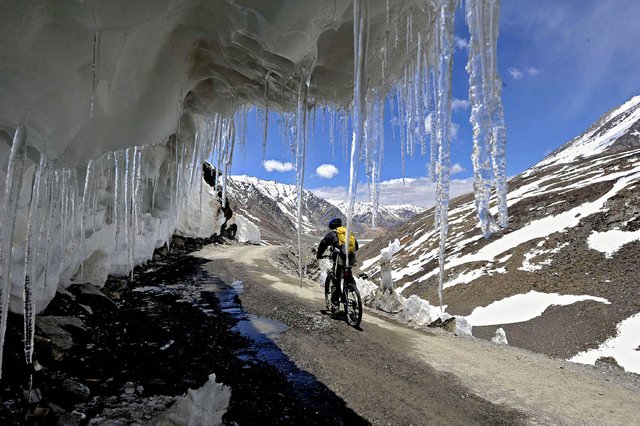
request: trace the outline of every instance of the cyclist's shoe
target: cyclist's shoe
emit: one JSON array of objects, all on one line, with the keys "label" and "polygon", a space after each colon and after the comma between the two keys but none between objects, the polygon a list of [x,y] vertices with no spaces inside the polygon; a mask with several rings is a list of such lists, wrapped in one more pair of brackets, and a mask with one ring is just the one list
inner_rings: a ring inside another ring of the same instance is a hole
[{"label": "cyclist's shoe", "polygon": [[337,313],[339,309],[339,305],[335,304],[331,304],[330,310],[332,314]]}]

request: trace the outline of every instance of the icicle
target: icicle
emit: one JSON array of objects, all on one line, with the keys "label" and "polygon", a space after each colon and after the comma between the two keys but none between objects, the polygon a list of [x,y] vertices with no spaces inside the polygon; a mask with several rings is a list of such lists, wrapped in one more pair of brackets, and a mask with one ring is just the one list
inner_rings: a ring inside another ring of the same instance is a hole
[{"label": "icicle", "polygon": [[47,162],[45,156],[41,155],[40,162],[33,180],[32,191],[29,214],[27,225],[27,239],[26,243],[24,275],[21,279],[23,285],[24,321],[24,346],[25,358],[28,365],[32,364],[32,359],[34,343],[35,315],[35,296],[36,298],[35,286],[40,258],[37,254],[40,247],[40,239],[43,222],[42,196],[46,185],[46,172]]},{"label": "icicle", "polygon": [[123,208],[125,202],[123,202],[123,191],[124,193],[122,170],[124,159],[124,151],[118,151],[114,153],[114,203],[113,207],[115,227],[114,228],[115,256],[117,261],[120,253],[119,247],[124,219],[125,212]]},{"label": "icicle", "polygon": [[331,150],[332,161],[335,161],[335,120],[336,114],[335,110],[331,109],[329,113],[329,142]]},{"label": "icicle", "polygon": [[5,190],[0,212],[0,338],[0,378],[2,371],[2,364],[4,340],[6,330],[11,288],[12,257],[13,237],[19,197],[22,184],[24,165],[27,147],[27,128],[21,124],[16,130],[11,148],[5,183]]},{"label": "icicle", "polygon": [[[358,166],[357,161],[360,156],[360,152],[364,135],[366,115],[366,70],[368,35],[369,26],[368,9],[369,5],[367,0],[354,0],[354,63],[353,128],[353,136],[351,150],[350,175],[349,188],[349,201],[347,213],[347,222],[346,231],[347,239],[349,238],[351,230],[353,211],[356,195]],[[347,266],[349,265],[349,256],[346,256]]]},{"label": "icicle", "polygon": [[497,47],[499,0],[469,0],[466,4],[466,20],[471,36],[467,70],[469,74],[470,86],[469,96],[472,107],[470,120],[473,128],[474,148],[472,158],[474,169],[474,188],[476,209],[483,235],[487,238],[497,229],[492,229],[492,219],[489,212],[491,191],[494,180],[498,199],[499,221],[501,227],[506,227],[508,223],[506,197],[506,172],[505,149],[506,139],[503,112],[501,101],[501,82],[497,72],[496,51]]},{"label": "icicle", "polygon": [[370,198],[372,205],[372,228],[376,229],[379,205],[380,183],[381,168],[382,164],[384,145],[384,104],[381,100],[377,92],[374,92],[372,105],[366,121],[371,124],[371,129],[367,141],[367,150],[372,152],[368,155],[367,165],[368,173],[370,182],[369,186]]},{"label": "icicle", "polygon": [[311,76],[311,71],[303,72],[301,76],[298,98],[298,102],[296,115],[297,119],[296,126],[296,175],[297,197],[297,225],[298,249],[299,259],[298,259],[300,287],[302,287],[303,273],[302,266],[303,262],[302,247],[302,206],[305,162],[307,138],[307,99]]},{"label": "icicle", "polygon": [[93,37],[92,63],[92,91],[90,109],[90,117],[93,118],[96,93],[98,77],[98,72],[99,48],[101,33],[95,30]]},{"label": "icicle", "polygon": [[266,153],[268,132],[268,125],[269,103],[269,72],[267,72],[265,77],[264,100],[264,109],[265,109],[264,113],[263,136],[262,149],[263,157],[263,161],[266,157]]},{"label": "icicle", "polygon": [[437,204],[435,210],[436,222],[439,226],[439,263],[440,271],[438,292],[441,310],[443,303],[442,296],[444,277],[446,239],[448,231],[448,216],[450,169],[450,140],[451,118],[451,89],[454,29],[454,20],[455,0],[441,1],[436,31],[438,48],[437,79],[437,107],[436,111],[437,129],[437,137],[439,148],[437,170]]},{"label": "icicle", "polygon": [[[81,259],[86,258],[84,245],[85,239],[87,215],[87,211],[89,210],[91,203],[90,191],[94,188],[90,185],[94,184],[95,164],[94,160],[90,160],[87,165],[86,171],[81,214],[80,246]],[[84,280],[84,261],[81,264],[81,270],[80,279],[83,284]],[[95,190],[94,195],[95,197]]]}]

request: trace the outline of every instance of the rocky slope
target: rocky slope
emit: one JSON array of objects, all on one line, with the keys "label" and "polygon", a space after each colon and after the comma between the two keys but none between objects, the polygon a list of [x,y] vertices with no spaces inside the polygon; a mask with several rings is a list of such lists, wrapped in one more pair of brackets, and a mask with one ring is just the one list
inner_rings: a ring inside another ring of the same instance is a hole
[{"label": "rocky slope", "polygon": [[[444,297],[448,313],[465,316],[474,325],[473,336],[490,338],[499,326],[505,329],[509,344],[564,358],[571,358],[582,351],[592,350],[580,356],[580,361],[592,363],[599,357],[640,373],[640,340],[633,331],[640,325],[640,284],[637,260],[640,252],[640,100],[639,95],[604,116],[582,135],[569,142],[535,166],[510,181],[508,199],[510,219],[509,227],[487,239],[482,238],[477,222],[472,195],[460,197],[451,202]],[[416,294],[434,304],[438,304],[438,240],[433,221],[433,211],[429,210],[365,246],[360,256],[365,270],[375,278],[379,271],[379,250],[398,237],[402,246],[392,262],[394,282],[405,297]]]}]

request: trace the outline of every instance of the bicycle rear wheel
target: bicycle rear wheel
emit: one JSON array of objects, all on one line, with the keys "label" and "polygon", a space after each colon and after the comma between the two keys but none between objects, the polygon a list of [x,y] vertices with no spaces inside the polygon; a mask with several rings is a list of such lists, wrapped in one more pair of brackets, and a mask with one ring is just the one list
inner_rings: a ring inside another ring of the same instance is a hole
[{"label": "bicycle rear wheel", "polygon": [[349,282],[346,286],[345,292],[346,298],[345,305],[346,315],[346,319],[348,324],[354,327],[358,327],[361,321],[362,317],[362,304],[361,297],[357,288],[355,282]]},{"label": "bicycle rear wheel", "polygon": [[328,275],[325,281],[325,301],[326,309],[327,311],[331,311],[332,304],[331,301],[331,286],[333,279],[332,275]]}]

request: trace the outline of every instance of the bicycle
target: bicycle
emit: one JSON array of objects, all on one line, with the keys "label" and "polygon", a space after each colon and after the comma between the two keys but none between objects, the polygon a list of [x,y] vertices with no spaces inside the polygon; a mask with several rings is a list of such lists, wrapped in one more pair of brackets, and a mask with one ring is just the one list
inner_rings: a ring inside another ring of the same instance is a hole
[{"label": "bicycle", "polygon": [[[331,312],[332,305],[331,298],[334,283],[341,286],[340,302],[344,307],[347,324],[355,328],[361,323],[363,311],[361,297],[352,272],[352,266],[345,267],[343,263],[342,256],[333,256],[323,256],[323,258],[327,258],[332,260],[333,264],[332,269],[328,271],[324,286],[325,296],[325,302],[327,311]],[[337,281],[336,272],[338,266],[342,266],[342,277]],[[345,283],[345,285],[340,284]]]}]

